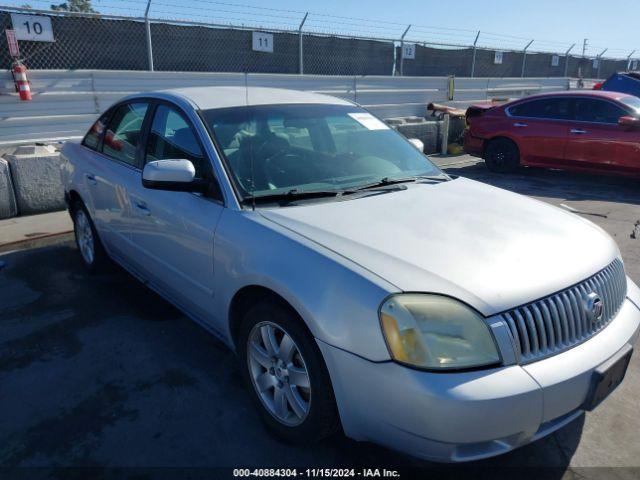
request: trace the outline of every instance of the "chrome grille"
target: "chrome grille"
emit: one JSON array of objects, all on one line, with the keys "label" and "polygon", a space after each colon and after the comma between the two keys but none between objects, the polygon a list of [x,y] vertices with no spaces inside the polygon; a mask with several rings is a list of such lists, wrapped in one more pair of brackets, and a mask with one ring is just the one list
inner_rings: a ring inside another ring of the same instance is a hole
[{"label": "chrome grille", "polygon": [[[520,363],[527,363],[559,353],[583,342],[591,337],[607,325],[616,315],[621,307],[626,296],[626,278],[622,262],[618,258],[598,273],[578,284],[560,292],[501,314],[507,324],[518,351]],[[602,316],[599,321],[592,321],[585,307],[586,296],[593,292],[597,293],[604,304]]]}]

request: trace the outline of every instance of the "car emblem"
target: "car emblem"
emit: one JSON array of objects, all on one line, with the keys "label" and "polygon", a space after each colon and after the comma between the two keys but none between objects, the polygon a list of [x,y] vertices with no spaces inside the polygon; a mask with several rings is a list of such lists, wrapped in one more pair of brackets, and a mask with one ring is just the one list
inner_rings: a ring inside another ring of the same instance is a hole
[{"label": "car emblem", "polygon": [[591,291],[584,299],[584,303],[585,311],[591,323],[595,323],[601,320],[604,312],[604,302],[597,293]]}]

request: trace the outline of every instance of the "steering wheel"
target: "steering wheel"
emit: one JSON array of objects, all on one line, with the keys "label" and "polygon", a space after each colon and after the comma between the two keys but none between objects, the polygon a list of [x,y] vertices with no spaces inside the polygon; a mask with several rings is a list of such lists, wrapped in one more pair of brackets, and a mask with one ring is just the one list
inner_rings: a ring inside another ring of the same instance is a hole
[{"label": "steering wheel", "polygon": [[297,173],[298,172],[293,172],[281,164],[282,161],[289,160],[289,162],[293,163],[294,159],[299,163],[303,161],[304,157],[300,154],[289,152],[289,148],[284,148],[265,159],[264,163],[265,167],[265,175],[269,183],[277,187],[282,186],[282,181],[283,177],[289,176],[293,173]]}]

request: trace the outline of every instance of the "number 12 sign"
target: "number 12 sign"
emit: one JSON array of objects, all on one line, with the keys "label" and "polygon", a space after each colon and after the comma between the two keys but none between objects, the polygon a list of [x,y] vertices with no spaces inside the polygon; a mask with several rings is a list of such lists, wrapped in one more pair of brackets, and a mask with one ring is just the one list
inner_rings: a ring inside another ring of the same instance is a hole
[{"label": "number 12 sign", "polygon": [[13,28],[15,31],[16,39],[20,40],[50,42],[54,42],[53,30],[50,17],[42,16],[20,14],[12,13],[11,15]]},{"label": "number 12 sign", "polygon": [[273,34],[261,32],[254,31],[252,34],[252,48],[254,51],[269,52],[273,52]]}]

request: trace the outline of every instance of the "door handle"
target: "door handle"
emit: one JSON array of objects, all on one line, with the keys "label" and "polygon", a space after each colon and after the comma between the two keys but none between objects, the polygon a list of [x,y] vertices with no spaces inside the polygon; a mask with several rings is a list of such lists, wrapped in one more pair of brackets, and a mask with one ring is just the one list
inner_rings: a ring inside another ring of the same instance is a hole
[{"label": "door handle", "polygon": [[147,216],[151,214],[151,213],[147,206],[145,202],[141,201],[136,201],[135,204],[138,209],[143,215]]},{"label": "door handle", "polygon": [[517,122],[512,125],[515,127],[527,127],[528,125],[529,124],[518,122]]},{"label": "door handle", "polygon": [[85,177],[90,184],[93,185],[97,185],[97,181],[94,174],[85,174]]},{"label": "door handle", "polygon": [[571,128],[570,133],[575,134],[586,134],[587,132],[586,130],[580,129],[572,129]]}]

